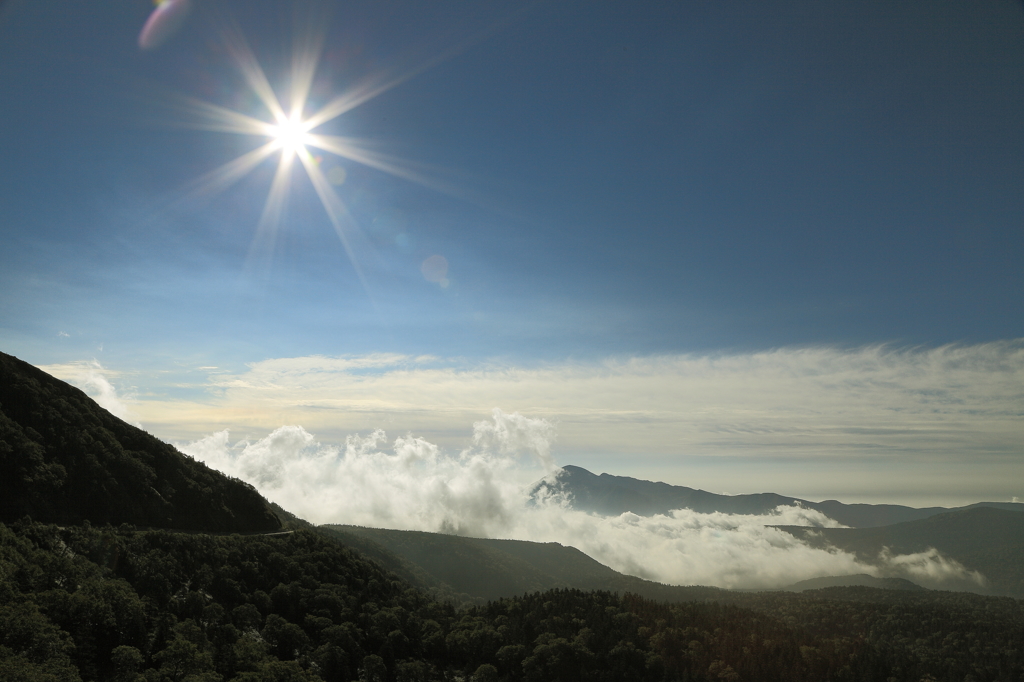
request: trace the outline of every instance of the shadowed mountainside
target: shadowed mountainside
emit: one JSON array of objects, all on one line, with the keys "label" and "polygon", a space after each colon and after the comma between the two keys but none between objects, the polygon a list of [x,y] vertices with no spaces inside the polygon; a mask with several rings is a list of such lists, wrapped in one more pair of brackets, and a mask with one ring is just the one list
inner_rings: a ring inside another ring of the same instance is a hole
[{"label": "shadowed mountainside", "polygon": [[[399,574],[406,575],[413,570],[420,584],[446,592],[460,593],[476,600],[490,600],[558,588],[570,588],[635,594],[658,601],[683,602],[701,599],[714,599],[727,592],[719,588],[698,586],[671,586],[620,573],[598,562],[577,549],[556,543],[539,543],[526,541],[473,538],[417,531],[405,531],[338,525],[325,525],[318,528],[335,533],[337,538],[360,549]],[[378,552],[366,546],[367,540],[384,549]],[[353,537],[363,539],[363,545],[352,541]],[[389,555],[400,560],[397,564]]]},{"label": "shadowed mountainside", "polygon": [[168,444],[108,413],[85,393],[12,356],[0,353],[0,520],[8,522],[26,516],[42,522],[77,524],[87,520],[94,524],[132,524],[137,526],[225,532],[257,532],[278,530],[281,524],[267,503],[252,486],[226,476],[186,456]]},{"label": "shadowed mountainside", "polygon": [[[932,548],[963,565],[967,570],[980,572],[987,580],[984,586],[970,580],[964,580],[957,588],[980,593],[1024,597],[1024,513],[988,507],[972,507],[941,514],[924,519],[878,528],[809,528],[789,526],[777,526],[812,546],[819,547],[834,547],[856,554],[862,561],[875,562],[883,551],[896,555],[927,554]],[[939,570],[938,559],[923,557],[919,560],[934,562],[932,568]],[[914,581],[931,587],[925,579],[914,577]]]},{"label": "shadowed mountainside", "polygon": [[[569,494],[572,508],[602,515],[618,515],[628,511],[643,516],[667,513],[676,509],[689,509],[698,513],[767,514],[780,505],[798,505],[819,511],[841,524],[855,528],[877,527],[921,519],[953,510],[944,507],[916,508],[899,505],[845,504],[835,500],[815,502],[773,493],[722,495],[691,488],[602,473],[598,475],[580,467],[568,465],[558,475],[556,485],[544,480],[534,485],[533,495],[544,492]],[[1024,512],[1024,504],[983,502],[963,508],[987,507]]]}]

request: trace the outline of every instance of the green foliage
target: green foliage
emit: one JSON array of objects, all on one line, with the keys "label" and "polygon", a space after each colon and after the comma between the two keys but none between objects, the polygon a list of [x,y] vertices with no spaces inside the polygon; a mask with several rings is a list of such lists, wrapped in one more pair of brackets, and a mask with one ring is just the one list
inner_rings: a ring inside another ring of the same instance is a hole
[{"label": "green foliage", "polygon": [[124,645],[113,648],[111,655],[111,663],[114,673],[112,682],[139,682],[142,678],[140,674],[145,658],[138,648]]},{"label": "green foliage", "polygon": [[661,604],[636,595],[559,588],[462,608],[434,601],[361,555],[318,533],[302,530],[283,535],[225,536],[89,527],[67,527],[21,522],[0,528],[0,680],[150,682],[351,682],[356,679],[390,682],[432,682],[441,680],[639,682],[750,680],[786,682],[894,679],[915,682],[929,675],[941,682],[1016,680],[1024,673],[1024,605],[1016,600],[959,593],[903,592],[851,587],[792,593],[714,593],[716,600]]},{"label": "green foliage", "polygon": [[382,657],[372,654],[364,657],[360,672],[360,679],[364,682],[387,682],[388,676],[386,666]]},{"label": "green foliage", "polygon": [[34,603],[26,601],[0,604],[0,679],[12,682],[79,682],[80,677],[69,656],[74,647],[69,636],[48,620]]},{"label": "green foliage", "polygon": [[473,674],[472,678],[473,682],[498,682],[498,673],[496,668],[490,664],[481,664]]}]

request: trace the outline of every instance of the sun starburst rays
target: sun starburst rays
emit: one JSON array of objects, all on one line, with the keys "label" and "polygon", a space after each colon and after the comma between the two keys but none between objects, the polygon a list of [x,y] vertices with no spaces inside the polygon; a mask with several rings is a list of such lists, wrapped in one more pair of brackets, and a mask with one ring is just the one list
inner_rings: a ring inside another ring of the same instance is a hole
[{"label": "sun starburst rays", "polygon": [[288,113],[243,37],[237,30],[226,30],[224,36],[228,51],[249,87],[268,111],[270,120],[265,120],[214,104],[186,97],[179,98],[179,103],[191,112],[190,126],[196,129],[270,138],[267,142],[200,177],[191,186],[190,195],[206,195],[221,192],[238,182],[275,153],[279,157],[247,257],[247,267],[258,263],[264,270],[268,265],[276,244],[278,230],[287,207],[294,161],[299,158],[313,186],[361,281],[366,284],[347,233],[354,225],[344,204],[334,191],[306,147],[315,141],[309,130],[336,117],[322,117],[315,121],[304,120],[303,115],[312,85],[323,41],[315,34],[300,42],[293,56]]},{"label": "sun starburst rays", "polygon": [[270,115],[265,119],[191,97],[176,96],[174,107],[189,114],[187,126],[197,129],[267,138],[266,142],[200,177],[189,186],[187,194],[192,197],[207,196],[224,191],[238,182],[273,155],[278,153],[278,161],[249,251],[247,266],[258,262],[268,267],[277,239],[277,234],[288,204],[295,159],[299,160],[360,281],[368,286],[355,250],[356,223],[309,149],[317,149],[443,192],[454,193],[452,189],[416,170],[408,162],[368,149],[365,141],[314,132],[319,128],[422,71],[426,65],[422,64],[399,76],[371,78],[332,99],[309,115],[305,115],[324,43],[326,17],[317,15],[298,19],[286,102],[281,101],[237,26],[222,32],[227,50],[249,88]]},{"label": "sun starburst rays", "polygon": [[276,242],[278,228],[287,203],[290,187],[289,178],[295,154],[282,154],[264,205],[254,238],[250,247],[248,259],[249,264],[255,261],[266,261],[273,253]]},{"label": "sun starburst rays", "polygon": [[282,155],[294,155],[302,151],[310,141],[306,126],[296,111],[287,119],[275,125],[268,131],[277,146],[281,149]]}]

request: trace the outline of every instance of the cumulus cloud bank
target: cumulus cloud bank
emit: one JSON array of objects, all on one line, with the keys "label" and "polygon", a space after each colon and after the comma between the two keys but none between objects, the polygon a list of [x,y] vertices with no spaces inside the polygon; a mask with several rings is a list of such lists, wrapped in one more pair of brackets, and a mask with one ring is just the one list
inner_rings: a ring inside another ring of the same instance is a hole
[{"label": "cumulus cloud bank", "polygon": [[472,445],[454,456],[422,438],[406,435],[390,441],[382,430],[346,437],[343,447],[322,444],[301,426],[282,426],[261,440],[232,442],[227,429],[179,447],[186,453],[218,469],[254,484],[261,492],[293,513],[316,523],[337,523],[560,543],[573,546],[618,571],[666,583],[715,585],[723,587],[777,587],[817,576],[853,574],[927,576],[933,581],[970,578],[963,567],[934,553],[920,556],[883,556],[869,566],[846,552],[815,549],[771,525],[796,525],[828,527],[839,525],[819,512],[797,507],[780,507],[768,515],[699,514],[685,509],[647,518],[630,513],[615,517],[601,517],[570,509],[564,496],[557,494],[529,503],[529,484],[558,470],[550,453],[555,430],[551,422],[495,409],[489,419],[474,423]]},{"label": "cumulus cloud bank", "polygon": [[414,530],[444,531],[483,537],[502,536],[515,527],[515,513],[527,505],[526,484],[553,469],[550,451],[551,424],[495,410],[491,419],[474,424],[474,445],[454,456],[444,454],[438,446],[411,435],[396,438],[386,452],[387,436],[379,429],[366,436],[349,435],[341,447],[320,444],[301,426],[283,426],[258,441],[231,444],[226,430],[179,448],[213,467],[252,483],[271,499],[304,518],[319,523],[330,522]]},{"label": "cumulus cloud bank", "polygon": [[[760,492],[754,485],[805,497],[830,496],[855,501],[877,500],[925,506],[975,502],[985,496],[1006,499],[1022,493],[1016,481],[1024,480],[1020,427],[1024,390],[1024,344],[1021,340],[977,345],[901,349],[888,346],[783,348],[749,353],[689,354],[523,365],[389,354],[337,357],[317,356],[269,359],[251,364],[242,372],[192,370],[191,398],[182,398],[186,389],[151,390],[135,407],[148,427],[164,438],[190,442],[227,427],[236,438],[261,439],[271,425],[300,424],[324,441],[342,443],[347,435],[386,428],[391,434],[413,432],[452,452],[468,446],[466,427],[494,405],[557,423],[559,450],[568,461],[614,472],[717,490]],[[882,462],[894,475],[880,481],[875,474]]]}]

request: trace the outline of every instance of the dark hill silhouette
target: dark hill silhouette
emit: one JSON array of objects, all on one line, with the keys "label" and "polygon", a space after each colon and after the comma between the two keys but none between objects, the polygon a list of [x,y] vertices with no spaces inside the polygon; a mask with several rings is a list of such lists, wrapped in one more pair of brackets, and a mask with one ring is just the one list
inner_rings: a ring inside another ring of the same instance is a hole
[{"label": "dark hill silhouette", "polygon": [[[957,589],[1024,598],[1024,513],[989,507],[973,507],[940,514],[924,519],[877,528],[813,528],[778,526],[813,546],[834,547],[856,554],[861,560],[874,563],[885,547],[893,556],[922,553],[934,548],[946,557],[956,560],[969,570],[980,572],[986,579],[986,586],[965,580]],[[941,589],[951,589],[948,584]]]},{"label": "dark hill silhouette", "polygon": [[0,353],[0,521],[11,521],[27,516],[38,521],[62,524],[90,523],[225,532],[264,532],[280,529],[280,522],[267,503],[251,485],[225,476],[186,456],[168,444],[110,414],[81,391],[12,356]]},{"label": "dark hill silhouette", "polygon": [[[417,531],[405,531],[338,525],[325,525],[318,528],[337,534],[337,538],[380,561],[388,568],[406,576],[414,571],[418,583],[448,593],[462,594],[476,600],[490,600],[552,589],[568,588],[636,594],[656,601],[679,602],[717,598],[727,592],[716,587],[666,585],[622,574],[596,561],[576,548],[555,543],[542,543],[514,540],[473,538]],[[383,549],[375,551],[367,546],[368,541]],[[352,537],[363,538],[363,545],[352,542]]]},{"label": "dark hill silhouette", "polygon": [[[542,481],[534,485],[534,495],[543,490],[569,493],[573,508],[603,515],[618,515],[628,511],[644,516],[663,514],[675,509],[689,509],[700,513],[765,514],[782,505],[798,505],[819,511],[841,524],[856,528],[878,527],[926,518],[952,510],[943,507],[915,508],[899,505],[845,504],[835,500],[815,502],[773,493],[722,495],[701,490],[603,473],[598,475],[580,467],[568,465],[558,474],[557,485]],[[1024,512],[1024,504],[983,502],[963,508],[988,507]]]}]

